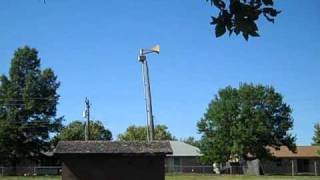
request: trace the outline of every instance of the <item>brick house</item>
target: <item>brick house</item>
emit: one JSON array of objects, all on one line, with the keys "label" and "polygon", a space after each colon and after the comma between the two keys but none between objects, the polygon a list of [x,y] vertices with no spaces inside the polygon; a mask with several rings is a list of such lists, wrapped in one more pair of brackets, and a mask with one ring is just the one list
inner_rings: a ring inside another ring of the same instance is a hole
[{"label": "brick house", "polygon": [[165,180],[165,172],[164,161],[166,154],[172,153],[169,141],[135,142],[131,141],[127,142],[95,141],[62,141],[58,143],[54,154],[61,159],[63,163],[62,174],[62,180],[100,180],[111,179],[124,180],[128,179],[137,180]]},{"label": "brick house", "polygon": [[287,147],[283,146],[279,149],[281,150],[270,149],[272,153],[276,160],[262,160],[261,163],[262,169],[264,174],[271,175],[279,174],[284,175],[319,175],[320,171],[320,146],[297,146],[296,152],[291,152]]}]

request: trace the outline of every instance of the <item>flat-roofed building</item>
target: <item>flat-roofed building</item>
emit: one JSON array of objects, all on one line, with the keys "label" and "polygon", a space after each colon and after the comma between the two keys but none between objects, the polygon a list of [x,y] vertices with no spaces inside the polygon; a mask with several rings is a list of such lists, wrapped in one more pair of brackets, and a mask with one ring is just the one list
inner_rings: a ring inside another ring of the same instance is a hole
[{"label": "flat-roofed building", "polygon": [[164,180],[165,178],[164,160],[167,154],[173,153],[172,152],[170,144],[168,141],[136,142],[127,142],[95,141],[62,141],[58,143],[55,153],[63,162],[62,175],[62,180],[142,180]]}]

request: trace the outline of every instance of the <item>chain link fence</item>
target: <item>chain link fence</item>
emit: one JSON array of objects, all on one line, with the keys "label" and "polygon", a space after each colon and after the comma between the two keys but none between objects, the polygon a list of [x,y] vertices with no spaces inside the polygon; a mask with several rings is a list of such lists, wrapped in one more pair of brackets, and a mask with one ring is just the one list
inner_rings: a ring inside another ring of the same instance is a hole
[{"label": "chain link fence", "polygon": [[[33,167],[0,167],[0,176],[9,176],[13,175],[18,176],[60,176],[62,172],[62,167],[60,166],[37,166]],[[165,171],[167,175],[182,174],[192,173],[199,174],[242,174],[242,167],[235,167],[235,166],[222,169],[219,170],[219,172],[212,166],[165,166]]]},{"label": "chain link fence", "polygon": [[217,175],[221,174],[238,175],[243,174],[243,167],[239,166],[232,166],[221,168],[215,168],[214,166],[202,165],[200,166],[166,166],[165,169],[166,174],[170,175],[171,174],[183,174],[187,173],[206,174],[217,174]]},{"label": "chain link fence", "polygon": [[257,169],[255,168],[250,168],[247,166],[222,166],[218,167],[210,166],[206,166],[200,165],[202,166],[167,166],[165,167],[165,171],[166,175],[177,175],[181,174],[185,175],[192,174],[218,175],[251,175],[249,176],[256,175],[263,175],[270,176],[274,175],[289,176],[319,176],[319,173],[317,169],[315,169],[311,168],[306,171],[302,172],[299,172],[298,169],[291,170],[291,167],[282,168],[282,170],[278,169],[264,169],[263,166],[262,166],[256,170],[261,171],[258,174],[250,172],[253,169]]},{"label": "chain link fence", "polygon": [[[215,175],[241,175],[246,174],[246,167],[242,166],[226,166],[217,168],[217,167],[205,165],[201,165],[197,166],[165,166],[165,172],[168,176],[172,175],[187,174],[194,174]],[[35,166],[33,167],[0,167],[0,176],[60,176],[62,173],[62,166]],[[301,175],[306,176],[317,176],[319,175],[317,171],[312,171],[301,173],[296,172],[291,174],[289,173],[278,173],[278,171],[272,170],[270,171],[265,171],[264,175],[278,175],[297,176]]]}]

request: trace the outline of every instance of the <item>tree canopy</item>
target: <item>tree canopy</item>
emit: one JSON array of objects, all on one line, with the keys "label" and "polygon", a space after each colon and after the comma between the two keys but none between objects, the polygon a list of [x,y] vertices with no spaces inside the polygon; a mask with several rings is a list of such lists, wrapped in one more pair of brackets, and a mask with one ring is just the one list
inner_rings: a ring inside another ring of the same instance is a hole
[{"label": "tree canopy", "polygon": [[195,138],[191,136],[187,138],[180,140],[183,142],[199,148],[200,148],[201,144],[201,141],[195,139]]},{"label": "tree canopy", "polygon": [[320,145],[320,123],[316,123],[314,126],[314,135],[312,139],[313,139],[313,145]]},{"label": "tree canopy", "polygon": [[215,26],[215,34],[217,38],[223,35],[228,31],[230,36],[234,33],[239,36],[240,32],[247,41],[251,35],[251,37],[255,37],[259,36],[258,32],[259,30],[257,24],[258,19],[263,15],[267,21],[274,23],[275,17],[281,12],[273,7],[274,5],[274,0],[205,0],[210,2],[212,6],[216,7],[219,12],[217,16],[212,16],[212,20],[211,25]]},{"label": "tree canopy", "polygon": [[[119,135],[118,138],[121,141],[146,141],[147,139],[147,126],[140,126],[130,125],[124,133]],[[163,125],[157,125],[155,128],[155,140],[176,140],[176,139],[169,131],[167,126]]]},{"label": "tree canopy", "polygon": [[49,141],[49,134],[57,132],[61,129],[62,125],[61,124],[62,118],[56,118],[56,106],[58,102],[59,95],[57,94],[57,90],[60,84],[57,80],[57,76],[54,74],[53,70],[49,68],[41,70],[39,57],[36,49],[26,46],[16,50],[11,61],[11,66],[9,72],[9,76],[3,75],[0,78],[0,155],[3,164],[9,164],[15,167],[22,159],[31,159],[35,158],[43,151],[48,150],[50,144]]},{"label": "tree canopy", "polygon": [[[54,144],[61,140],[84,140],[85,136],[85,123],[81,121],[73,121],[68,125],[64,128],[63,128],[61,132],[56,135],[53,139]],[[90,133],[89,140],[112,140],[112,135],[111,131],[105,128],[101,121],[90,121],[89,127]]]},{"label": "tree canopy", "polygon": [[294,151],[296,147],[295,144],[295,137],[289,133],[293,126],[293,119],[291,115],[292,110],[289,105],[284,102],[281,94],[275,91],[274,87],[260,85],[246,84],[241,84],[239,88],[228,87],[221,89],[209,105],[207,111],[202,119],[198,123],[198,129],[202,136],[201,149],[204,154],[203,160],[206,162],[225,162],[234,158],[241,158],[246,160],[259,158],[259,159],[271,157],[269,146],[277,149],[281,146],[287,146],[290,150]]}]

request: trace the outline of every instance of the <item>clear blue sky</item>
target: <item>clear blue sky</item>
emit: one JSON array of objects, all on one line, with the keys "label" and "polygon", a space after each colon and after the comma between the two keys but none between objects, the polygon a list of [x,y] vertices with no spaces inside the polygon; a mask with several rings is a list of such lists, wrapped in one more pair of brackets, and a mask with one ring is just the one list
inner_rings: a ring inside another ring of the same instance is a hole
[{"label": "clear blue sky", "polygon": [[113,132],[114,136],[123,131],[131,124],[144,125],[146,120],[141,68],[137,60],[139,48],[146,47],[159,43],[162,48],[162,54],[149,56],[151,74],[155,121],[156,124],[166,124],[172,133],[179,138],[190,136],[198,137],[196,124],[206,110],[207,105],[219,89],[228,85],[237,86],[242,82],[260,83],[273,86],[284,95],[285,101],[291,105],[294,111],[293,116],[295,120],[293,133],[297,135],[299,144],[310,144],[313,133],[313,125],[320,120],[320,58],[320,0],[311,0],[302,3],[302,0],[277,1],[276,6],[283,11],[277,19],[275,24],[268,23],[264,20],[260,21],[261,37],[245,42],[242,37],[232,37],[214,38],[212,28],[209,24],[210,16],[216,12],[203,0],[128,0],[124,1],[112,0],[79,1],[75,0],[47,0],[46,5],[40,0],[0,0],[0,74],[7,74],[13,52],[16,48],[27,45],[37,48],[42,61],[42,67],[52,67],[61,81],[59,92],[61,96],[57,114],[66,116],[66,124],[72,120],[81,119],[84,106],[84,99],[87,95],[92,101],[92,117],[101,121]]}]

